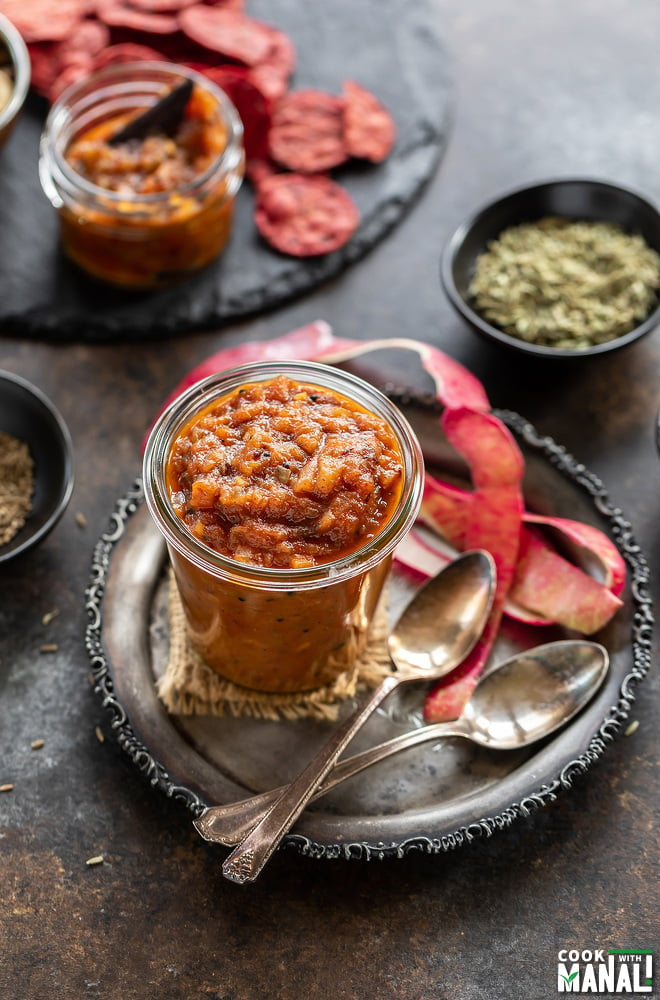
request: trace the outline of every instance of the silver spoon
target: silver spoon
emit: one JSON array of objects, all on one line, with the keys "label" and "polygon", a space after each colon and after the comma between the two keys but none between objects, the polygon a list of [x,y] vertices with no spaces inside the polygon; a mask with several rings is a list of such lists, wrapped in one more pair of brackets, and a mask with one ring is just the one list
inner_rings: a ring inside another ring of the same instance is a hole
[{"label": "silver spoon", "polygon": [[[498,666],[481,678],[459,719],[425,726],[408,732],[340,761],[313,795],[314,800],[345,780],[383,759],[414,746],[449,736],[461,736],[492,750],[520,749],[546,737],[564,725],[591,700],[606,676],[609,659],[606,649],[597,643],[578,640],[567,640],[547,644],[518,655]],[[207,808],[201,817],[194,820],[195,827],[205,840],[233,846],[243,839],[283,792],[285,786],[227,805]]]},{"label": "silver spoon", "polygon": [[224,862],[222,870],[225,877],[240,884],[255,880],[284,835],[289,830],[344,749],[374,711],[395,688],[408,681],[435,680],[454,669],[470,652],[482,632],[491,610],[495,588],[496,571],[492,558],[486,551],[477,550],[461,555],[425,584],[404,611],[390,637],[389,650],[398,672],[386,677],[370,695],[364,705],[344,721],[293,782],[287,786],[270,809]]}]

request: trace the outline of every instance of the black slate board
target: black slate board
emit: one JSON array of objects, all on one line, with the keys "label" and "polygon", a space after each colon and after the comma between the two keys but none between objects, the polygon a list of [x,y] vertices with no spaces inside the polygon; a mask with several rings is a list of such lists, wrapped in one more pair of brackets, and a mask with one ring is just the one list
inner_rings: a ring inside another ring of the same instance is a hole
[{"label": "black slate board", "polygon": [[81,341],[160,338],[221,325],[225,321],[275,306],[335,276],[363,255],[398,222],[432,174],[446,144],[450,112],[450,72],[437,9],[427,0],[305,0],[250,0],[248,13],[286,31],[294,42],[299,58],[291,88],[316,87],[340,94],[343,79],[350,78],[373,90],[396,118],[398,143],[383,165],[347,165],[334,175],[352,193],[361,213],[361,226],[346,247],[324,257],[300,260],[280,255],[262,243],[252,221],[253,193],[247,183],[239,193],[231,243],[220,259],[200,274],[172,288],[143,294],[108,288],[88,278],[64,258],[59,247],[56,215],[41,189],[38,177],[38,145],[46,108],[35,99],[30,102],[0,157],[0,234],[3,250],[0,266],[0,329],[5,335],[64,341]]}]

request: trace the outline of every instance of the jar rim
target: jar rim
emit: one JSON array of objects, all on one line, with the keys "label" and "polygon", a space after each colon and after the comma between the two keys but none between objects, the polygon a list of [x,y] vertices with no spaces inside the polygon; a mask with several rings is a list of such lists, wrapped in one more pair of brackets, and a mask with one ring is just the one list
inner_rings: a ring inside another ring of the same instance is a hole
[{"label": "jar rim", "polygon": [[14,71],[14,77],[11,96],[8,102],[0,111],[0,129],[4,129],[16,116],[23,105],[29,88],[31,76],[31,69],[29,52],[21,34],[10,19],[0,12],[0,28],[2,32],[2,37]]},{"label": "jar rim", "polygon": [[200,173],[175,189],[177,194],[188,194],[201,188],[221,170],[223,174],[230,173],[239,165],[242,155],[243,125],[237,110],[228,95],[209,78],[186,66],[162,61],[147,60],[109,65],[83,80],[72,83],[61,94],[53,105],[47,117],[42,138],[42,153],[47,156],[59,183],[95,198],[101,198],[109,208],[114,202],[126,205],[156,205],[171,200],[172,190],[142,194],[114,191],[91,182],[71,167],[57,141],[62,129],[71,121],[76,107],[75,99],[78,94],[88,97],[90,107],[105,96],[109,100],[111,94],[105,92],[113,85],[123,83],[124,96],[128,97],[142,85],[161,83],[178,79],[189,79],[212,95],[216,100],[227,130],[227,139],[224,150]]},{"label": "jar rim", "polygon": [[[213,374],[189,387],[168,405],[156,420],[149,434],[144,452],[143,481],[146,502],[152,516],[168,544],[197,566],[219,578],[264,589],[285,590],[322,587],[341,582],[369,570],[389,556],[413,524],[419,512],[423,490],[423,456],[414,431],[401,411],[378,388],[349,372],[318,361],[253,361]],[[387,521],[367,543],[357,550],[332,561],[310,567],[294,568],[275,568],[240,562],[213,550],[195,537],[176,514],[167,498],[164,482],[165,469],[170,447],[176,434],[190,417],[213,401],[222,386],[222,396],[248,381],[267,381],[282,374],[335,390],[384,419],[397,438],[404,462],[403,489],[395,510]]]}]

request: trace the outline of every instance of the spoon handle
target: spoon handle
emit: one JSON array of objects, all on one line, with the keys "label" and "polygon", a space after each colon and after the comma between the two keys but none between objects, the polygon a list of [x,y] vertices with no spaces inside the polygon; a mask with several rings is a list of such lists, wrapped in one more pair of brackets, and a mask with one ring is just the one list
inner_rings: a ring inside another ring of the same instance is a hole
[{"label": "spoon handle", "polygon": [[[199,817],[192,822],[204,840],[220,843],[230,848],[240,843],[261,819],[286,789],[285,785],[240,801],[221,806],[210,807]],[[436,723],[406,732],[387,741],[353,755],[335,764],[331,771],[322,783],[314,792],[309,801],[315,800],[349,778],[378,762],[409,748],[447,736],[469,736],[459,719],[454,722]]]},{"label": "spoon handle", "polygon": [[285,788],[274,804],[226,860],[222,866],[223,875],[232,881],[242,884],[256,879],[283,837],[301,813],[344,749],[377,707],[402,681],[401,676],[391,675],[385,678],[371,694],[364,705],[344,721],[293,782]]}]

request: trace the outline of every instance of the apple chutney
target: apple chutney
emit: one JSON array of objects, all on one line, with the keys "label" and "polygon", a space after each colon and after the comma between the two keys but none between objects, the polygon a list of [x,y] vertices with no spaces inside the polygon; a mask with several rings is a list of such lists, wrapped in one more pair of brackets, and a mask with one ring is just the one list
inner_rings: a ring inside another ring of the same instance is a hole
[{"label": "apple chutney", "polygon": [[150,436],[145,457],[145,487],[151,512],[166,538],[192,642],[207,664],[222,676],[248,688],[276,692],[311,690],[330,682],[354,663],[364,646],[390,564],[393,549],[414,522],[421,498],[422,460],[414,435],[398,410],[374,388],[351,375],[323,365],[295,362],[250,364],[215,377],[185,392],[161,418]]}]

